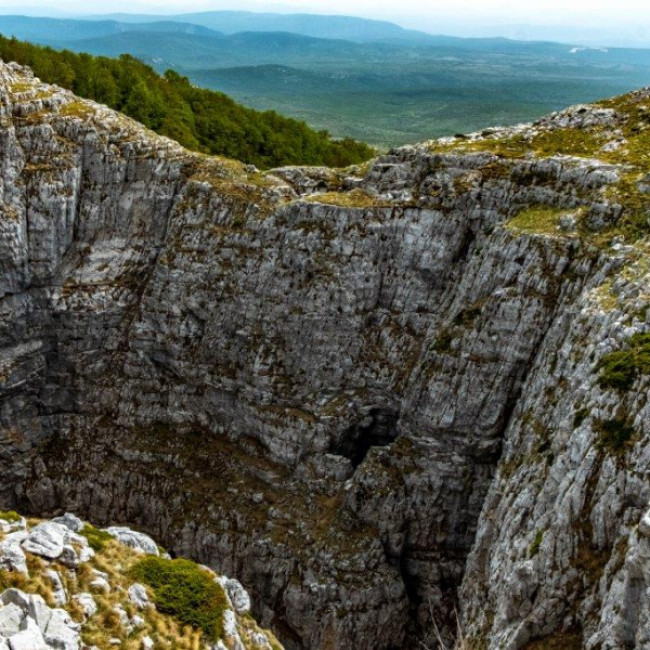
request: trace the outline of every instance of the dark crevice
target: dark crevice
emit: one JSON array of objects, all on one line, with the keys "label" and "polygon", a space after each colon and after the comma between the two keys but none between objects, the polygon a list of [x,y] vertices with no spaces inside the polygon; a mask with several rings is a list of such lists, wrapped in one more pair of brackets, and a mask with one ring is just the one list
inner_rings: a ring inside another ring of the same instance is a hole
[{"label": "dark crevice", "polygon": [[362,420],[354,424],[344,431],[338,439],[330,447],[329,452],[336,455],[343,456],[349,459],[355,468],[361,464],[372,447],[386,446],[392,443],[397,437],[397,423],[398,417],[396,413],[383,409],[376,408],[371,410]]}]

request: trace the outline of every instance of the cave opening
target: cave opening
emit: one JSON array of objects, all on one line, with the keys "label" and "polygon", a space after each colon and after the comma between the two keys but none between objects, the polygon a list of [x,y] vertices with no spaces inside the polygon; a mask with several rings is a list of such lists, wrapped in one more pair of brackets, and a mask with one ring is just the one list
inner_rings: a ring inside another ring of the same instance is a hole
[{"label": "cave opening", "polygon": [[397,426],[398,415],[393,412],[383,409],[376,408],[371,410],[362,420],[349,427],[330,448],[330,453],[343,456],[349,459],[355,468],[361,464],[372,447],[389,445],[398,437]]}]

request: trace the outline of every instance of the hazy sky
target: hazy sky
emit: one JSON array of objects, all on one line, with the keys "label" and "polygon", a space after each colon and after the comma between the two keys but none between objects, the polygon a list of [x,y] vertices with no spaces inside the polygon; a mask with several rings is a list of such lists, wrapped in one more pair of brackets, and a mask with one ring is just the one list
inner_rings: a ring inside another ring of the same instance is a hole
[{"label": "hazy sky", "polygon": [[493,26],[516,25],[542,25],[594,31],[612,36],[633,35],[643,40],[650,39],[650,0],[640,0],[500,0],[353,0],[193,0],[28,0],[22,5],[15,0],[0,0],[0,13],[39,13],[39,7],[76,14],[103,13],[114,11],[157,13],[173,13],[197,10],[236,9],[296,12],[337,13],[389,19],[404,25],[438,33],[465,32],[469,35],[484,32]]}]

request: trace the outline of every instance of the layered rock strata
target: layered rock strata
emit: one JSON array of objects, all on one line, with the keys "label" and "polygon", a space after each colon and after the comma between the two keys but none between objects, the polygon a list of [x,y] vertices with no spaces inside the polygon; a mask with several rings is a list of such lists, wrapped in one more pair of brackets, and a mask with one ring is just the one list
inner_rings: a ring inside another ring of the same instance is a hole
[{"label": "layered rock strata", "polygon": [[[643,190],[633,206],[621,198],[631,173],[624,159],[631,112],[648,100],[640,92],[621,107],[576,108],[530,126],[399,149],[359,169],[283,169],[264,174],[235,162],[192,154],[106,108],[41,83],[22,69],[6,65],[0,70],[0,465],[2,501],[42,515],[70,509],[98,522],[138,524],[174,550],[238,578],[252,593],[257,615],[291,648],[412,648],[432,627],[431,615],[445,628],[457,606],[468,635],[492,648],[515,648],[557,634],[596,646],[639,635],[648,607],[620,612],[618,594],[640,594],[647,575],[636,526],[650,497],[645,461],[645,374],[625,397],[598,384],[598,360],[647,328],[643,239],[632,239],[623,226],[645,206]],[[598,445],[598,423],[616,419],[630,421],[634,434],[619,454]],[[570,155],[548,153],[559,136]]]}]

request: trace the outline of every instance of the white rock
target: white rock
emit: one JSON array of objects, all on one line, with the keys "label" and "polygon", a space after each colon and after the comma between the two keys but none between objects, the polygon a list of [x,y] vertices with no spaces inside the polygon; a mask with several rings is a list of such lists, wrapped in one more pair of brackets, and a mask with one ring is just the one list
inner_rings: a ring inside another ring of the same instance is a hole
[{"label": "white rock", "polygon": [[223,612],[223,631],[224,637],[228,640],[232,650],[245,650],[245,649],[237,628],[237,620],[234,610],[228,609]]},{"label": "white rock", "polygon": [[34,619],[26,618],[24,627],[16,634],[10,637],[9,642],[9,647],[13,650],[46,650],[48,649],[42,633]]},{"label": "white rock", "polygon": [[152,639],[148,636],[143,637],[143,638],[141,642],[141,646],[143,650],[152,650],[154,647],[154,643]]},{"label": "white rock", "polygon": [[102,591],[107,593],[111,591],[110,583],[106,579],[101,577],[97,577],[90,582],[89,585],[93,590]]},{"label": "white rock", "polygon": [[76,601],[83,611],[86,618],[89,618],[94,615],[97,611],[98,607],[94,598],[91,594],[86,592],[82,592],[73,596],[71,600]]},{"label": "white rock", "polygon": [[110,586],[109,577],[106,573],[93,569],[93,575],[96,577],[90,582],[90,586],[95,589],[106,592],[112,591]]},{"label": "white rock", "polygon": [[48,644],[60,650],[78,650],[80,641],[80,625],[72,620],[69,614],[65,610],[59,609],[52,610],[50,621],[44,634],[45,639]]},{"label": "white rock", "polygon": [[65,605],[67,601],[67,596],[60,576],[58,572],[52,569],[48,569],[45,574],[51,581],[53,589],[53,598],[58,606]]},{"label": "white rock", "polygon": [[135,583],[129,587],[128,592],[129,599],[138,609],[142,610],[151,606],[150,601],[144,586],[138,583]]},{"label": "white rock", "polygon": [[29,607],[30,599],[29,595],[18,589],[14,588],[10,588],[5,590],[0,596],[0,601],[4,605],[14,604],[19,607],[22,611],[27,612]]},{"label": "white rock", "polygon": [[21,517],[19,521],[8,521],[4,519],[0,519],[0,530],[4,533],[9,533],[15,531],[26,530],[26,519]]},{"label": "white rock", "polygon": [[129,631],[130,625],[130,621],[129,617],[127,613],[121,605],[117,605],[112,609],[118,616],[120,620],[120,624],[124,627]]},{"label": "white rock", "polygon": [[142,533],[130,529],[126,527],[110,527],[105,529],[106,532],[115,538],[121,543],[128,547],[138,551],[157,556],[159,555],[159,551],[155,542],[148,536]]},{"label": "white rock", "polygon": [[63,551],[63,548],[66,542],[66,533],[68,529],[63,525],[50,522],[43,522],[33,528],[29,533],[27,537],[22,543],[22,547],[29,552],[51,559],[55,559],[59,557]]},{"label": "white rock", "polygon": [[27,613],[29,617],[35,621],[40,631],[43,632],[46,630],[52,615],[52,610],[48,606],[43,598],[39,595],[31,595],[29,599],[29,604]]},{"label": "white rock", "polygon": [[87,562],[95,556],[95,551],[91,547],[87,546],[80,549],[78,555],[79,563],[83,563]]},{"label": "white rock", "polygon": [[219,581],[225,590],[229,598],[236,613],[241,614],[249,612],[251,608],[251,600],[249,595],[241,583],[237,580],[223,577]]},{"label": "white rock", "polygon": [[10,571],[16,571],[24,574],[28,576],[29,574],[26,562],[26,557],[24,552],[20,546],[19,542],[5,539],[0,544],[0,568]]},{"label": "white rock", "polygon": [[131,617],[131,626],[135,629],[137,629],[145,626],[146,622],[144,618],[139,615],[135,615]]},{"label": "white rock", "polygon": [[254,648],[259,648],[263,650],[272,650],[272,647],[268,639],[264,634],[259,632],[256,632],[251,635],[250,640],[251,643]]},{"label": "white rock", "polygon": [[5,606],[0,609],[0,636],[7,637],[17,633],[20,629],[21,624],[25,617],[25,612],[18,606],[12,603]]},{"label": "white rock", "polygon": [[52,522],[60,524],[64,526],[73,532],[78,533],[83,529],[84,525],[82,521],[77,517],[73,514],[69,513],[65,513],[63,516],[57,517],[51,520]]},{"label": "white rock", "polygon": [[638,527],[640,533],[646,537],[650,538],[650,510],[648,510],[643,516],[640,521]]}]

